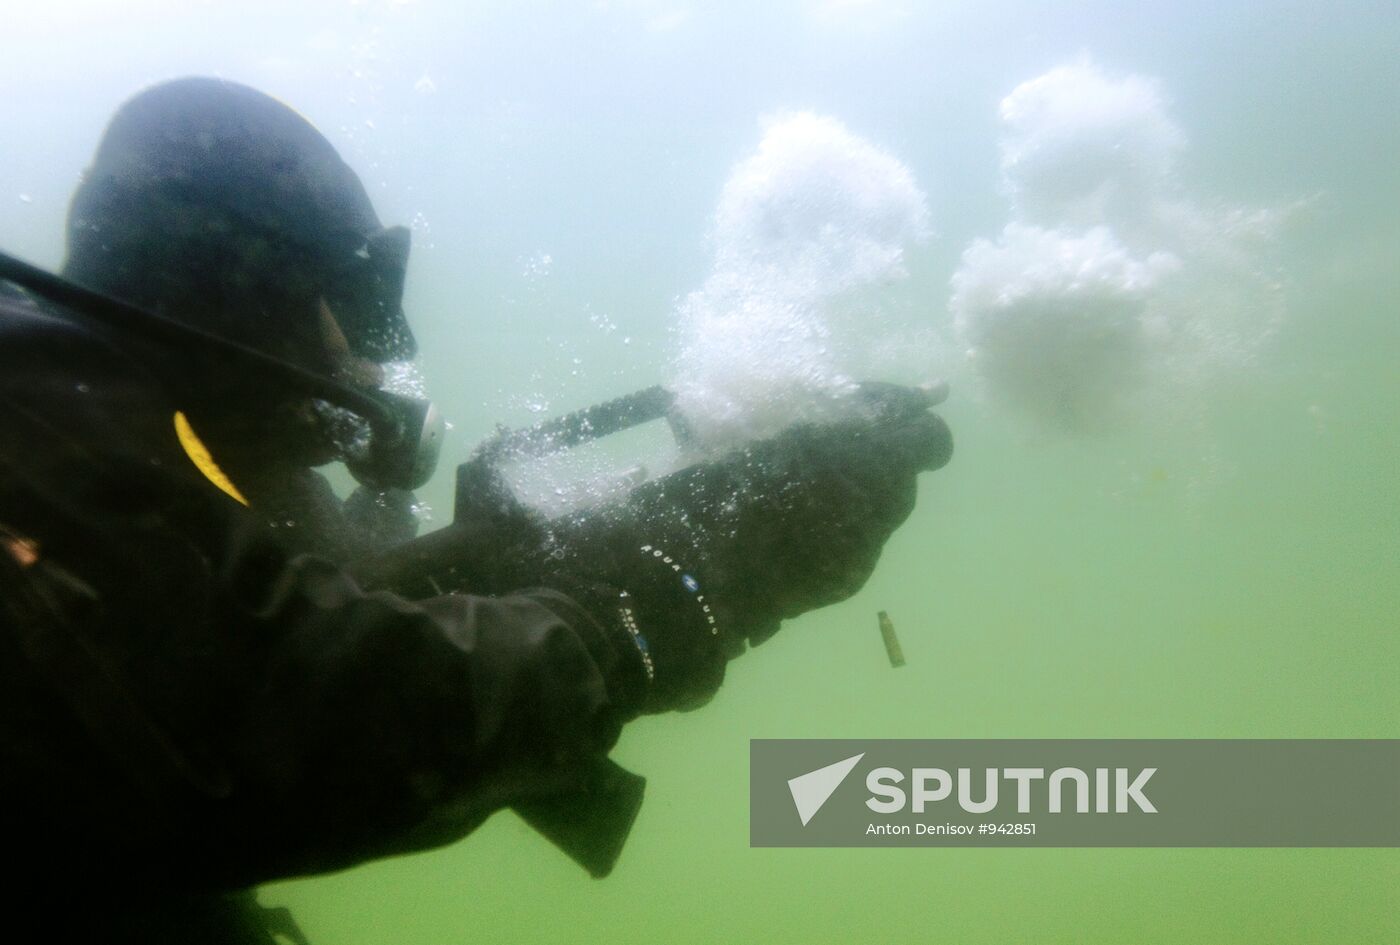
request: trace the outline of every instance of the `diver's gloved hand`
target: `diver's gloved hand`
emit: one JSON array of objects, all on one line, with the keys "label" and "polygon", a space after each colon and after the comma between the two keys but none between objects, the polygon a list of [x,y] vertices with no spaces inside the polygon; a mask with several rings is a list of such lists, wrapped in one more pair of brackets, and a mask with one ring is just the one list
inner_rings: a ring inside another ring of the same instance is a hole
[{"label": "diver's gloved hand", "polygon": [[931,413],[917,390],[882,386],[863,390],[868,403],[852,418],[824,424],[798,424],[769,439],[636,488],[624,503],[554,526],[555,559],[561,567],[627,590],[633,601],[637,628],[646,640],[655,674],[650,712],[702,703],[718,687],[726,660],[773,635],[783,620],[849,598],[869,579],[886,541],[914,508],[917,473],[939,468],[951,458],[951,436],[943,421]]},{"label": "diver's gloved hand", "polygon": [[797,425],[744,451],[730,461],[733,499],[723,498],[700,511],[706,565],[712,583],[722,590],[722,604],[750,643],[760,643],[776,632],[780,621],[850,598],[867,582],[889,537],[914,509],[917,473],[940,468],[951,459],[952,437],[942,420],[929,412],[915,391],[890,385],[866,386],[861,391],[870,403],[857,417],[830,423]]}]

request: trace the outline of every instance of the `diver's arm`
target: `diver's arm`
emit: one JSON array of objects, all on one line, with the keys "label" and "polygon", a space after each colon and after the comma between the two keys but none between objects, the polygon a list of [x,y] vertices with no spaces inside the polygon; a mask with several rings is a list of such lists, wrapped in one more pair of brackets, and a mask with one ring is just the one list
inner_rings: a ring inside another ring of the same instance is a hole
[{"label": "diver's arm", "polygon": [[[882,543],[913,506],[914,475],[946,461],[946,430],[932,418],[910,420],[878,434],[859,428],[799,429],[688,477],[685,488],[638,489],[618,527],[583,525],[568,575],[530,553],[521,569],[535,574],[499,588],[499,597],[447,596],[414,603],[390,594],[367,594],[341,569],[317,557],[290,555],[268,522],[199,473],[175,443],[168,390],[124,371],[111,351],[85,348],[50,324],[17,324],[0,341],[0,402],[14,422],[0,424],[0,459],[13,465],[0,480],[0,518],[37,542],[46,555],[95,587],[102,605],[77,648],[126,696],[128,722],[150,721],[155,747],[169,746],[175,781],[187,770],[198,774],[174,800],[142,798],[122,766],[103,759],[104,801],[88,810],[46,812],[71,824],[93,866],[132,857],[131,849],[101,848],[97,831],[112,828],[191,885],[242,885],[434,846],[463,836],[501,807],[512,806],[596,871],[607,867],[634,809],[638,790],[605,761],[622,723],[636,714],[699,705],[719,687],[728,658],[774,631],[779,621],[853,594],[872,569]],[[695,500],[757,496],[732,522],[729,502]],[[627,619],[611,587],[627,588],[636,611]],[[93,747],[54,743],[50,753],[91,752]],[[118,760],[129,754],[120,741],[98,746]],[[529,583],[555,590],[511,591]]]},{"label": "diver's arm", "polygon": [[[0,312],[0,518],[39,549],[43,562],[88,584],[96,600],[77,621],[34,636],[50,667],[19,659],[10,671],[54,695],[21,708],[66,735],[42,740],[43,761],[4,758],[31,767],[15,774],[41,806],[3,822],[10,837],[34,824],[64,825],[35,839],[102,874],[210,886],[237,886],[441,844],[466,834],[494,811],[514,804],[535,824],[559,827],[558,800],[571,794],[592,800],[598,836],[566,837],[576,856],[615,853],[639,794],[638,782],[605,762],[623,721],[635,714],[645,677],[638,649],[598,606],[581,607],[559,590],[520,591],[496,598],[453,596],[413,603],[388,594],[365,594],[342,570],[316,557],[291,555],[256,509],[246,509],[193,466],[176,442],[169,391],[86,332],[25,305]],[[82,771],[85,799],[72,803],[71,780],[48,772]],[[104,680],[100,694],[84,680]]]},{"label": "diver's arm", "polygon": [[[312,557],[294,559],[267,585],[272,596],[245,610],[234,631],[274,638],[229,742],[230,773],[235,789],[227,825],[248,875],[223,877],[234,883],[338,868],[371,858],[430,847],[458,839],[499,808],[518,805],[532,822],[547,818],[561,797],[583,797],[604,803],[611,790],[628,809],[599,811],[599,830],[625,836],[641,788],[604,762],[625,720],[635,714],[646,681],[638,651],[618,630],[598,622],[564,594],[543,588],[497,598],[453,595],[412,604],[388,594],[365,594],[339,570]],[[622,836],[575,839],[617,851]]]}]

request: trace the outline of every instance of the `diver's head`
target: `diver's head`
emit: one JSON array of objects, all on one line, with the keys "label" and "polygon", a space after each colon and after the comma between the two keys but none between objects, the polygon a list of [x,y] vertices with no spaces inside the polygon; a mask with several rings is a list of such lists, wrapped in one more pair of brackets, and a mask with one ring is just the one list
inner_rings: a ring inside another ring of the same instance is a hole
[{"label": "diver's head", "polygon": [[223,79],[187,78],[155,86],[130,99],[114,116],[70,208],[65,275],[92,288],[318,372],[339,373],[346,357],[375,364],[412,357],[416,346],[401,308],[410,232],[382,226],[361,183],[324,136],[291,108],[256,90]]}]

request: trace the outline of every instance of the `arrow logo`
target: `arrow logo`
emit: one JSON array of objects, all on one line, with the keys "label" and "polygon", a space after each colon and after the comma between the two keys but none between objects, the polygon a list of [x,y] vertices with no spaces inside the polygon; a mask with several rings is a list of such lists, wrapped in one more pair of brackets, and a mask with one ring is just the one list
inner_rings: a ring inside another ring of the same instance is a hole
[{"label": "arrow logo", "polygon": [[788,780],[789,789],[803,826],[807,825],[863,757],[862,753]]}]

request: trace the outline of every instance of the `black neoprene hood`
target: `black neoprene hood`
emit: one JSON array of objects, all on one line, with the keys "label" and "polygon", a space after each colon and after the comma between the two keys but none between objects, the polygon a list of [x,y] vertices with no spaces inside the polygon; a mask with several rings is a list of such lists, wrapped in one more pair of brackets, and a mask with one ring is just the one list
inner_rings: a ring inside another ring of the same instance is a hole
[{"label": "black neoprene hood", "polygon": [[323,135],[292,108],[252,88],[220,79],[186,78],[155,85],[126,102],[112,119],[69,210],[67,275],[89,286],[261,348],[271,335],[313,345],[316,297],[326,298],[355,354],[379,362],[409,358],[417,349],[401,305],[410,234],[404,227],[384,228],[358,178]]}]

